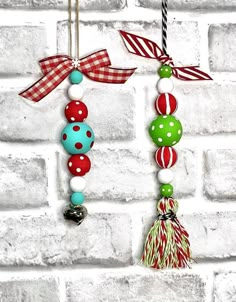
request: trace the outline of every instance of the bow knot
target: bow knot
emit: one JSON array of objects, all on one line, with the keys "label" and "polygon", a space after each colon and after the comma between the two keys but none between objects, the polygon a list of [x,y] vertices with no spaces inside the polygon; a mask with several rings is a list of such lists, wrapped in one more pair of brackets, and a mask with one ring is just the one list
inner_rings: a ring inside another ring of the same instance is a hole
[{"label": "bow knot", "polygon": [[164,64],[168,65],[173,66],[173,59],[167,55],[164,54],[160,56],[159,55],[158,60],[163,64]]},{"label": "bow knot", "polygon": [[134,72],[136,68],[128,69],[122,69],[110,67],[111,63],[107,50],[104,49],[96,52],[85,57],[81,59],[73,59],[66,55],[58,55],[46,58],[39,61],[40,66],[43,74],[43,77],[40,79],[29,88],[20,93],[19,95],[35,102],[39,101],[47,95],[53,90],[75,69],[79,70],[90,79],[95,81],[107,83],[114,83],[121,84],[125,83],[128,79]]},{"label": "bow knot", "polygon": [[80,60],[76,58],[75,57],[72,61],[72,63],[71,63],[74,68],[79,69],[80,65]]}]

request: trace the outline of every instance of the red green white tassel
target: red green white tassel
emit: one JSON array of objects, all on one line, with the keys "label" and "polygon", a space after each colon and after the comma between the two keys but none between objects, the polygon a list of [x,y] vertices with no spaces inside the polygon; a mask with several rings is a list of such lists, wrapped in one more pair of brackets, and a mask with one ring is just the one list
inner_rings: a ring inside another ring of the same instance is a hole
[{"label": "red green white tassel", "polygon": [[178,202],[172,198],[163,197],[157,204],[158,219],[154,222],[147,236],[143,253],[142,258],[142,263],[147,266],[157,269],[172,268],[183,268],[188,267],[191,260],[191,256],[190,245],[188,238],[188,234],[177,218],[176,213],[178,209]]}]

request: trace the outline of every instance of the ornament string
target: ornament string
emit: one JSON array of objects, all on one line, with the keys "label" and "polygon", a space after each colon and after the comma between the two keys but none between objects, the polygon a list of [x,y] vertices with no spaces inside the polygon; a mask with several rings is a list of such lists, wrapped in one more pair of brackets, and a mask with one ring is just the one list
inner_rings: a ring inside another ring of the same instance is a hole
[{"label": "ornament string", "polygon": [[76,0],[76,46],[77,44],[76,51],[76,57],[79,58],[79,0]]},{"label": "ornament string", "polygon": [[[79,57],[79,19],[79,0],[76,0],[75,11],[76,16],[75,17],[75,53],[77,60]],[[69,40],[69,46],[68,44],[69,50],[69,55],[71,58],[72,54],[72,4],[71,0],[68,0],[68,14],[69,18],[68,22]]]},{"label": "ornament string", "polygon": [[[125,69],[112,67],[107,50],[103,49],[81,58],[79,56],[79,0],[75,0],[75,20],[72,25],[72,0],[68,0],[68,45],[67,54],[59,54],[45,58],[39,61],[42,73],[42,77],[18,95],[34,102],[38,102],[48,95],[52,91],[64,80],[69,77],[71,84],[67,91],[70,102],[65,106],[65,114],[66,118],[69,123],[63,129],[61,135],[61,142],[64,148],[70,155],[67,164],[68,169],[73,176],[70,180],[70,187],[71,191],[70,202],[63,211],[64,218],[76,222],[79,226],[88,214],[87,209],[83,205],[85,198],[83,192],[86,185],[86,181],[83,177],[91,169],[91,163],[89,158],[86,154],[93,146],[95,137],[92,129],[88,124],[84,122],[88,115],[88,110],[85,104],[82,100],[84,94],[83,85],[80,84],[85,76],[92,80],[97,82],[122,84],[125,83],[134,72],[136,68]],[[72,35],[75,24],[75,37],[74,42]],[[75,45],[75,51],[72,49]]]},{"label": "ornament string", "polygon": [[68,39],[69,41],[68,46],[69,50],[68,50],[70,58],[72,55],[72,13],[71,0],[68,0],[68,20],[69,18],[68,23],[68,33],[69,39]]},{"label": "ornament string", "polygon": [[153,41],[146,38],[123,31],[120,32],[126,47],[130,53],[146,58],[159,60],[162,65],[158,72],[160,79],[158,80],[157,87],[159,94],[155,101],[155,105],[158,115],[151,123],[148,131],[153,141],[158,148],[155,154],[155,160],[160,169],[157,176],[160,186],[160,198],[157,203],[156,207],[157,211],[157,216],[148,233],[145,242],[141,262],[145,265],[156,269],[171,268],[183,268],[188,267],[192,260],[188,233],[181,224],[176,215],[178,208],[178,202],[172,197],[174,192],[172,183],[174,176],[171,167],[174,166],[178,158],[177,153],[173,147],[180,141],[183,132],[181,122],[172,115],[177,110],[177,100],[171,93],[174,87],[172,80],[170,78],[172,75],[179,79],[187,81],[202,80],[211,80],[211,77],[196,66],[191,66],[177,67],[167,52],[167,0],[162,0],[162,49]]},{"label": "ornament string", "polygon": [[167,16],[168,4],[168,0],[162,0],[162,48],[165,55],[167,55]]}]

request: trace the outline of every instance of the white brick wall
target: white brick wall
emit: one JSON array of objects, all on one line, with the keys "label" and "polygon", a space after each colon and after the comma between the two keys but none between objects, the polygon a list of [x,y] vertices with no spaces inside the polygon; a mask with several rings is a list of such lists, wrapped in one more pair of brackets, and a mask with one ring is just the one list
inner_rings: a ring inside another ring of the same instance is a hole
[{"label": "white brick wall", "polygon": [[63,109],[67,101],[65,90],[68,85],[68,80],[37,105],[22,99],[16,94],[40,76],[40,70],[37,61],[47,55],[66,52],[67,43],[67,0],[50,0],[25,1],[0,0],[0,195],[0,302],[102,302],[147,302],[236,302],[236,235],[236,145],[235,92],[236,1],[205,0],[201,1],[170,1],[169,24],[169,52],[178,64],[200,64],[203,70],[211,72],[215,82],[187,83],[175,80],[175,94],[178,98],[179,108],[176,115],[182,120],[185,134],[178,147],[179,160],[174,168],[175,176],[175,192],[180,204],[179,217],[189,232],[196,263],[191,270],[153,271],[142,267],[138,264],[145,235],[155,216],[155,205],[158,194],[157,169],[153,159],[154,147],[147,134],[147,126],[154,116],[153,102],[157,94],[156,87],[158,62],[150,61],[128,54],[117,31],[122,28],[160,42],[160,0],[81,0],[80,31],[82,56],[106,46],[111,57],[113,65],[127,67],[138,67],[137,73],[124,85],[109,85],[96,83],[85,79],[84,84],[86,91],[84,99],[89,109],[88,123],[93,127],[97,138],[94,148],[91,152],[92,168],[87,177],[86,204],[90,215],[80,227],[64,221],[61,210],[68,202],[69,193],[68,182],[69,174],[65,165],[67,157],[59,142],[60,131],[65,124]]},{"label": "white brick wall", "polygon": [[60,300],[58,288],[59,285],[57,280],[53,278],[47,278],[41,277],[43,278],[33,280],[28,278],[20,280],[16,280],[2,281],[0,283],[0,301],[4,302],[15,301],[27,301],[32,302],[36,301],[41,302],[49,301],[54,302],[59,302]]},{"label": "white brick wall", "polygon": [[78,276],[75,278],[68,280],[66,284],[66,290],[69,302],[77,302],[79,297],[80,301],[92,302],[95,301],[133,301],[148,301],[152,302],[161,301],[175,301],[198,302],[205,301],[206,295],[206,288],[204,276],[192,273],[184,273],[182,274],[176,271],[172,272],[163,272],[156,274],[149,270],[130,274],[126,272],[100,273],[96,273],[92,276]]}]

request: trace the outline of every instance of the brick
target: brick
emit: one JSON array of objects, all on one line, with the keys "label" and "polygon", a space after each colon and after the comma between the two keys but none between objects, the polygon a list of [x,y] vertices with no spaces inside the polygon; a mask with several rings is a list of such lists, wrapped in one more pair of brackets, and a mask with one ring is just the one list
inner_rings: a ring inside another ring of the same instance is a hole
[{"label": "brick", "polygon": [[209,258],[210,259],[235,257],[236,253],[236,242],[234,232],[236,225],[236,212],[218,212],[214,213],[210,212],[208,213],[202,213],[189,215],[180,220],[186,228],[190,235],[190,240],[194,258],[199,259]]},{"label": "brick", "polygon": [[[234,133],[236,128],[236,121],[234,117],[234,113],[236,109],[236,104],[232,101],[236,92],[236,87],[235,83],[225,83],[223,84],[211,82],[199,83],[182,83],[174,80],[175,88],[173,92],[178,101],[178,109],[175,114],[181,121],[184,131],[183,135],[188,134],[194,135],[199,134],[201,135],[223,133]],[[146,101],[147,102],[146,109],[146,124],[148,125],[155,116],[156,114],[155,110],[153,107],[154,102],[158,94],[153,81],[147,85],[149,86],[144,87],[149,95]]]},{"label": "brick", "polygon": [[[175,0],[168,3],[168,9],[181,10],[196,10],[201,9],[218,10],[218,9],[225,10],[230,10],[236,7],[236,5],[235,0],[231,0],[223,2],[218,0],[205,0],[199,1],[191,0],[185,1],[187,0]],[[160,9],[161,7],[161,0],[157,1],[153,0],[137,0],[136,3],[137,6],[154,9]]]},{"label": "brick", "polygon": [[[88,154],[92,162],[92,167],[89,174],[86,175],[87,180],[86,197],[93,200],[119,200],[126,201],[152,199],[156,198],[158,194],[158,184],[156,176],[158,169],[153,158],[153,153],[149,152],[134,150],[123,149],[119,150],[111,149],[105,149],[103,150],[93,150]],[[174,168],[176,179],[173,183],[178,190],[177,196],[185,197],[194,195],[196,185],[194,179],[196,179],[195,154],[190,150],[182,150],[179,154],[179,165]],[[58,153],[58,185],[59,193],[61,198],[67,198],[69,191],[68,183],[70,176],[66,164],[68,158]]]},{"label": "brick", "polygon": [[[55,8],[67,9],[68,7],[68,1],[66,0],[27,0],[28,1],[22,0],[1,0],[0,5],[0,7],[7,8],[20,8],[43,9],[57,9]],[[98,11],[111,10],[119,10],[125,7],[126,5],[126,0],[80,0],[80,10],[94,10]]]},{"label": "brick", "polygon": [[46,214],[37,216],[23,215],[14,217],[1,215],[0,224],[0,265],[8,266],[23,265],[28,266],[35,265],[40,266],[61,264],[66,265],[80,263],[111,265],[119,265],[121,266],[130,264],[131,260],[131,226],[130,217],[126,214],[104,214],[100,213],[96,214],[90,214],[82,224],[78,227],[72,222],[67,222],[61,217],[62,213],[60,212],[61,221],[56,221],[53,217]]},{"label": "brick", "polygon": [[[161,36],[161,25],[160,21],[148,22],[139,21],[135,22],[103,22],[88,21],[84,22],[80,22],[80,38],[81,46],[80,51],[81,55],[91,53],[96,50],[106,48],[109,52],[113,66],[132,67],[138,67],[137,72],[155,72],[159,63],[155,60],[150,60],[129,54],[124,45],[118,31],[120,29],[142,35],[155,41],[160,44],[160,40],[156,38]],[[199,64],[199,40],[200,40],[197,22],[179,22],[170,22],[168,29],[169,41],[168,47],[170,53],[174,53],[174,58],[176,63],[180,62],[184,64]],[[67,51],[67,41],[68,35],[67,24],[66,20],[58,23],[58,52],[61,53]],[[183,49],[185,49],[185,52],[183,56]]]},{"label": "brick", "polygon": [[0,156],[0,201],[1,199],[0,207],[1,209],[10,208],[18,208],[16,209],[31,207],[29,208],[44,206],[42,205],[47,205],[47,180],[45,160],[42,158],[33,158],[29,159],[23,158],[15,158],[10,155],[8,157]]},{"label": "brick", "polygon": [[83,99],[88,107],[89,111],[89,115],[87,121],[93,128],[95,132],[96,140],[100,141],[123,140],[132,140],[135,136],[135,111],[136,107],[135,102],[135,92],[134,88],[129,88],[122,85],[117,87],[111,84],[101,85],[99,88],[91,88],[87,91],[86,91]]},{"label": "brick", "polygon": [[222,273],[216,274],[214,282],[214,302],[229,302],[236,301],[236,273],[234,272],[225,272],[227,273]]},{"label": "brick", "polygon": [[[220,259],[232,257],[236,256],[236,241],[235,237],[234,232],[236,225],[236,212],[210,212],[206,213],[197,213],[190,215],[177,215],[181,223],[185,228],[189,234],[191,247],[193,254],[193,259],[199,260],[202,259],[205,261],[207,259]],[[144,217],[143,220],[143,238],[141,242],[144,242],[147,233],[152,223],[155,219],[155,217]],[[143,249],[140,246],[140,256]],[[181,202],[180,204],[180,210],[181,208]]]},{"label": "brick", "polygon": [[3,302],[10,302],[8,301],[15,302],[22,301],[33,302],[37,301],[38,302],[60,302],[59,293],[58,282],[50,277],[46,279],[29,280],[27,279],[22,280],[2,281],[0,283],[0,301]]},{"label": "brick", "polygon": [[171,169],[174,173],[175,177],[173,184],[174,188],[176,188],[175,196],[178,198],[184,198],[192,196],[194,196],[196,190],[197,174],[197,169],[196,164],[197,160],[195,152],[192,150],[187,149],[183,149],[179,150],[178,146],[176,149],[178,153],[178,159],[177,164]]},{"label": "brick", "polygon": [[[1,93],[0,98],[0,117],[4,127],[1,127],[0,132],[1,141],[59,141],[61,131],[65,124],[65,119],[63,115],[63,108],[67,102],[62,90],[53,92],[47,97],[38,103],[26,100],[17,95],[22,89],[18,91],[6,91]],[[9,108],[11,108],[11,120],[8,116]],[[17,121],[17,126],[12,121]]]},{"label": "brick", "polygon": [[39,73],[40,71],[38,64],[38,60],[43,58],[48,55],[47,51],[48,47],[46,35],[46,30],[44,26],[2,26],[0,29],[0,68],[2,74],[30,74]]},{"label": "brick", "polygon": [[236,41],[235,37],[236,33],[236,24],[214,24],[209,27],[209,52],[210,54],[209,58],[210,62],[210,67],[212,71],[225,72],[232,72],[236,71],[236,63],[234,59],[236,55]]},{"label": "brick", "polygon": [[74,280],[69,280],[66,285],[67,287],[67,302],[71,302],[84,301],[89,302],[110,301],[119,302],[117,301],[136,302],[148,301],[153,302],[160,301],[173,302],[177,301],[192,302],[204,302],[206,293],[206,282],[204,277],[193,273],[183,273],[174,271],[170,272],[162,272],[158,274],[150,270],[140,273],[123,272],[105,273],[97,273],[88,275],[84,275]]},{"label": "brick", "polygon": [[[0,136],[2,141],[49,141],[58,142],[60,139],[60,134],[67,121],[64,116],[64,108],[69,101],[64,90],[57,89],[48,96],[38,103],[34,103],[17,96],[18,91],[6,91],[1,93],[0,98],[0,118],[4,127],[0,127]],[[84,101],[88,107],[89,111],[89,115],[87,122],[93,127],[96,137],[96,141],[107,140],[132,140],[135,136],[135,126],[134,115],[135,111],[134,94],[134,89],[125,87],[115,87],[112,85],[101,85],[97,88],[92,87],[93,83],[90,83],[85,89]],[[11,108],[11,119],[9,119],[9,108]],[[17,129],[15,126],[14,120],[17,121]]]},{"label": "brick", "polygon": [[205,166],[204,187],[204,191],[207,197],[211,199],[224,200],[235,200],[236,196],[236,178],[235,174],[236,164],[236,150],[227,150],[223,149],[221,150],[209,150],[204,153]]}]

